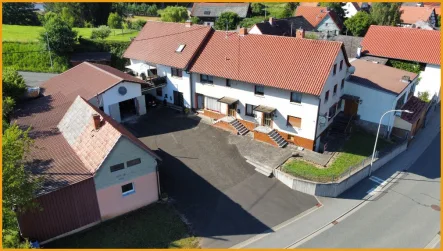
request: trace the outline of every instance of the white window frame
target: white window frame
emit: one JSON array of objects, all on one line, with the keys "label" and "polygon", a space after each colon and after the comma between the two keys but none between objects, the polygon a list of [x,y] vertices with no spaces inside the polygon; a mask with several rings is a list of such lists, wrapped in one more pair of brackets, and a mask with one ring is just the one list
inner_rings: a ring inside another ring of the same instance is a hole
[{"label": "white window frame", "polygon": [[132,190],[131,190],[124,192],[122,190],[122,196],[124,197],[129,195],[135,193],[135,187],[133,182],[132,182],[125,184],[121,186],[122,189],[124,185],[125,186],[129,184],[132,184]]}]

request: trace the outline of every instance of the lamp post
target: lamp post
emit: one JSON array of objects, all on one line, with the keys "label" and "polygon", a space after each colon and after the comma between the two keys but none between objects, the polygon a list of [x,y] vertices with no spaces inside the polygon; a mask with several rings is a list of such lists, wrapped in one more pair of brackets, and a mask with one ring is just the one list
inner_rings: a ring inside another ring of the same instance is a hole
[{"label": "lamp post", "polygon": [[378,141],[378,137],[381,125],[382,120],[385,115],[391,112],[399,112],[414,113],[408,110],[390,110],[386,112],[381,116],[377,132],[375,142],[372,156],[370,166],[369,172],[369,176],[371,175],[372,171],[372,167],[375,155],[377,143]]}]

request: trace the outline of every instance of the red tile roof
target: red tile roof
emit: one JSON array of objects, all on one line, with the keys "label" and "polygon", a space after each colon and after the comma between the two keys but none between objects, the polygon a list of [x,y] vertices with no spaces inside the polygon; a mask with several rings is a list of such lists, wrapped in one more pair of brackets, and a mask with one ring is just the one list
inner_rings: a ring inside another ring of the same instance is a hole
[{"label": "red tile roof", "polygon": [[403,106],[401,109],[404,110],[408,110],[414,112],[412,113],[408,113],[402,112],[401,117],[404,120],[412,124],[416,122],[423,114],[426,111],[429,104],[425,102],[414,96],[412,96]]},{"label": "red tile roof", "polygon": [[406,6],[401,6],[400,10],[402,23],[409,24],[413,24],[419,21],[428,21],[430,17],[434,10],[434,8],[426,7]]},{"label": "red tile roof", "polygon": [[319,5],[319,2],[301,2],[300,1],[299,6],[303,6],[316,7]]},{"label": "red tile roof", "polygon": [[295,16],[303,16],[312,26],[316,27],[328,16],[332,19],[337,26],[341,29],[342,27],[335,12],[331,11],[328,11],[327,7],[322,7],[302,6],[298,6],[295,12]]},{"label": "red tile roof", "polygon": [[362,47],[362,52],[366,54],[381,57],[434,64],[440,65],[440,31],[418,29],[387,26],[380,26],[372,25],[369,29],[361,43]]},{"label": "red tile roof", "polygon": [[241,36],[234,32],[215,31],[210,37],[195,61],[190,71],[198,73],[258,84],[316,95],[320,94],[338,54],[341,49],[346,56],[342,42],[338,42],[319,40],[302,39],[290,37],[250,34]]},{"label": "red tile roof", "polygon": [[[210,31],[212,29],[208,26],[203,26],[194,24],[190,27],[186,27],[185,23],[172,23],[148,21],[140,33],[132,42],[125,52],[123,56],[127,58],[136,59],[146,61],[151,63],[165,65],[183,69],[187,67],[195,55],[203,41]],[[185,46],[182,52],[175,52],[179,45],[185,45]]]}]

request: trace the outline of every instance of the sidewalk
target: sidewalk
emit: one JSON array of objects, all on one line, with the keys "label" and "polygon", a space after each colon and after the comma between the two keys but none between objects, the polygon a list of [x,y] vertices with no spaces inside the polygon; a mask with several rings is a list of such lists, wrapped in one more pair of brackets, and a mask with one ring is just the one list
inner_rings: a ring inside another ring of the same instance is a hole
[{"label": "sidewalk", "polygon": [[[273,232],[259,235],[237,245],[231,248],[286,248],[303,239],[328,225],[333,221],[345,214],[350,212],[359,205],[370,199],[367,193],[369,187],[374,185],[367,177],[355,186],[345,195],[340,198],[318,198],[323,206],[297,218],[297,217],[274,228]],[[410,144],[408,149],[389,162],[383,167],[372,174],[385,180],[390,177],[398,171],[402,171],[409,168],[427,148],[433,139],[440,131],[440,108],[439,106],[430,119],[426,127],[419,131],[415,138]]]}]

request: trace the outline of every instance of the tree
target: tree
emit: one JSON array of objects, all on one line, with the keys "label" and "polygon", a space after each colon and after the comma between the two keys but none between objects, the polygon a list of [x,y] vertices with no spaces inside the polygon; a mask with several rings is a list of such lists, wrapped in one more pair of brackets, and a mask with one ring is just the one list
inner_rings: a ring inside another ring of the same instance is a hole
[{"label": "tree", "polygon": [[320,3],[320,6],[329,8],[330,10],[334,11],[336,15],[340,18],[340,22],[341,21],[345,20],[345,13],[343,7],[342,9],[343,4],[340,2],[324,2]]},{"label": "tree", "polygon": [[395,3],[394,2],[390,3],[374,2],[371,6],[370,14],[375,24],[380,25],[391,26],[395,26],[401,22],[400,15],[401,17],[400,8],[402,3],[401,2]]},{"label": "tree", "polygon": [[152,5],[148,7],[146,14],[149,16],[158,16],[158,8],[156,4],[152,4]]},{"label": "tree", "polygon": [[102,40],[106,38],[110,35],[111,31],[111,30],[108,26],[102,25],[97,28],[92,30],[91,37],[91,39],[102,39]]},{"label": "tree", "polygon": [[185,22],[188,18],[187,8],[180,6],[169,6],[164,9],[160,11],[159,9],[158,13],[160,14],[161,20],[161,21],[166,22]]},{"label": "tree", "polygon": [[194,16],[190,18],[191,22],[194,24],[199,24],[200,23],[200,19],[198,17]]},{"label": "tree", "polygon": [[85,21],[93,24],[94,26],[105,25],[110,12],[112,7],[112,3],[89,3],[67,2],[56,2],[54,3],[45,3],[44,7],[46,11],[50,11],[55,13],[61,15],[63,8],[67,8],[75,20],[74,27],[83,27]]},{"label": "tree", "polygon": [[441,25],[441,15],[438,15],[437,18],[437,22],[436,27],[440,27]]},{"label": "tree", "polygon": [[245,28],[249,28],[255,25],[256,24],[267,20],[268,19],[263,16],[255,16],[257,17],[245,18],[241,21],[240,22],[240,26]]},{"label": "tree", "polygon": [[34,7],[32,3],[26,3],[3,3],[2,13],[3,15],[2,24],[26,25],[40,25],[40,23],[36,13],[34,11]]},{"label": "tree", "polygon": [[370,14],[364,11],[358,11],[357,14],[346,20],[344,23],[347,28],[352,34],[353,36],[357,36],[361,37],[365,35],[370,26],[373,22]]},{"label": "tree", "polygon": [[240,21],[238,16],[239,15],[233,12],[223,12],[215,22],[214,27],[215,29],[220,30],[227,30],[225,29],[231,30],[235,30]]},{"label": "tree", "polygon": [[61,14],[61,19],[66,22],[66,23],[72,27],[74,27],[75,19],[75,18],[68,8],[63,6]]},{"label": "tree", "polygon": [[139,31],[142,30],[142,29],[147,22],[147,21],[140,19],[138,19],[133,22],[132,23],[132,28]]},{"label": "tree", "polygon": [[264,10],[265,6],[263,4],[256,2],[252,3],[251,4],[251,11],[254,16],[263,16],[264,14]]},{"label": "tree", "polygon": [[[108,18],[108,22],[107,22],[109,27],[113,29],[122,29],[123,27],[122,23],[123,21],[122,17],[117,13],[110,13]],[[114,30],[114,34],[115,36],[115,32]],[[123,31],[122,32],[123,34]]]},{"label": "tree", "polygon": [[286,3],[284,7],[282,12],[281,12],[280,16],[276,17],[279,18],[287,18],[292,16],[296,7],[295,7],[293,3]]},{"label": "tree", "polygon": [[26,88],[26,86],[25,82],[23,78],[15,69],[11,68],[4,68],[3,71],[2,78],[3,92],[3,96],[6,97],[6,96],[10,97],[14,100],[17,100],[22,97],[25,92]]},{"label": "tree", "polygon": [[73,46],[75,42],[75,39],[77,35],[77,32],[72,30],[72,27],[65,22],[59,15],[54,15],[45,21],[44,28],[44,32],[40,34],[40,41],[45,44],[48,39],[49,45],[51,50],[59,54],[73,51]]}]

